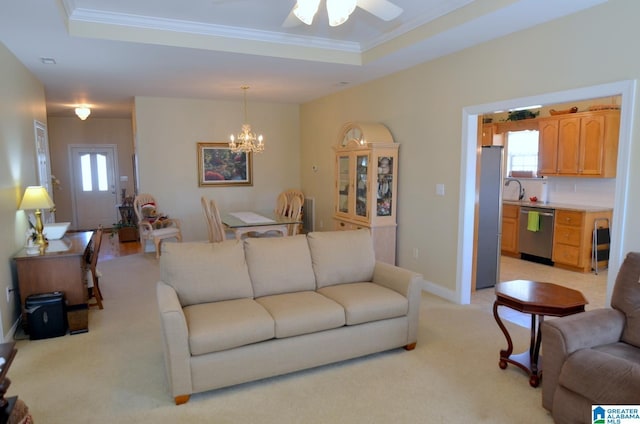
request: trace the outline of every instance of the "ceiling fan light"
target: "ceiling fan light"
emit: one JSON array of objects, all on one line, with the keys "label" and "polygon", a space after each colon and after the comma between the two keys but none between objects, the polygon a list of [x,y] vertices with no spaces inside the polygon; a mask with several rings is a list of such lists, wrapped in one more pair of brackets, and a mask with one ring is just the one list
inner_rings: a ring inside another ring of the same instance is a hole
[{"label": "ceiling fan light", "polygon": [[350,15],[355,9],[357,4],[357,0],[327,0],[327,10],[329,21],[329,26],[338,26],[347,21]]},{"label": "ceiling fan light", "polygon": [[298,0],[293,10],[294,15],[304,23],[308,25],[311,25],[314,17],[318,10],[319,6],[320,0]]}]

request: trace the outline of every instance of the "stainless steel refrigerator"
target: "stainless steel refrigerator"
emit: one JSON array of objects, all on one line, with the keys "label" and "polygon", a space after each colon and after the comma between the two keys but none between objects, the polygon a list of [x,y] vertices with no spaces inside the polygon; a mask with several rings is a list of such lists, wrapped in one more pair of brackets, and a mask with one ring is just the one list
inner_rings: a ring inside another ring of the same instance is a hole
[{"label": "stainless steel refrigerator", "polygon": [[501,214],[503,174],[503,148],[499,146],[483,146],[481,151],[480,168],[479,201],[479,217],[477,238],[476,289],[492,287],[499,281],[501,240]]}]

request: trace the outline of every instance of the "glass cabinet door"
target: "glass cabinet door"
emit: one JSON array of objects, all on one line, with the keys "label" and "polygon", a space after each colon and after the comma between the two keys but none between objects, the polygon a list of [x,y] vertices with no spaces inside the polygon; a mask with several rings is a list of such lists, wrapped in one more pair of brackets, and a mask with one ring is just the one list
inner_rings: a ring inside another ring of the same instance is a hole
[{"label": "glass cabinet door", "polygon": [[338,212],[347,213],[349,212],[349,187],[350,183],[349,172],[349,155],[345,156],[339,156],[338,161],[338,188],[339,192],[338,199]]},{"label": "glass cabinet door", "polygon": [[391,216],[392,212],[393,192],[392,193],[394,175],[393,174],[393,157],[389,156],[379,156],[377,159],[377,176],[376,215],[379,216]]},{"label": "glass cabinet door", "polygon": [[368,218],[368,204],[367,191],[369,182],[368,180],[369,158],[369,154],[364,155],[356,155],[356,176],[355,174],[356,182],[356,208],[355,212],[357,216]]}]

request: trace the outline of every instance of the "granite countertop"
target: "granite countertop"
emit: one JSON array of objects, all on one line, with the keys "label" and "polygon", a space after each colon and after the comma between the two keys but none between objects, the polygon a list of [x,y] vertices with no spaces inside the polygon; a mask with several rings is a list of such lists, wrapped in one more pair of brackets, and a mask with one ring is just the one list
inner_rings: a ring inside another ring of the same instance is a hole
[{"label": "granite countertop", "polygon": [[551,202],[547,203],[536,202],[532,202],[527,200],[517,201],[519,200],[511,200],[503,199],[503,204],[508,204],[527,207],[534,207],[546,209],[559,209],[576,211],[591,212],[597,212],[612,211],[613,208],[604,206],[582,205],[567,204]]}]

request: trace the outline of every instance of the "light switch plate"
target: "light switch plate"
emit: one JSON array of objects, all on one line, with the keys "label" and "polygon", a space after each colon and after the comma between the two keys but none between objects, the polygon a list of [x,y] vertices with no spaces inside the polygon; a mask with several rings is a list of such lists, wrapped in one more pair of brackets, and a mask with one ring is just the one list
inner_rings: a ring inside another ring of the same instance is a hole
[{"label": "light switch plate", "polygon": [[437,183],[439,184],[436,184],[436,195],[440,196],[444,196],[445,194],[445,185],[441,183]]}]

